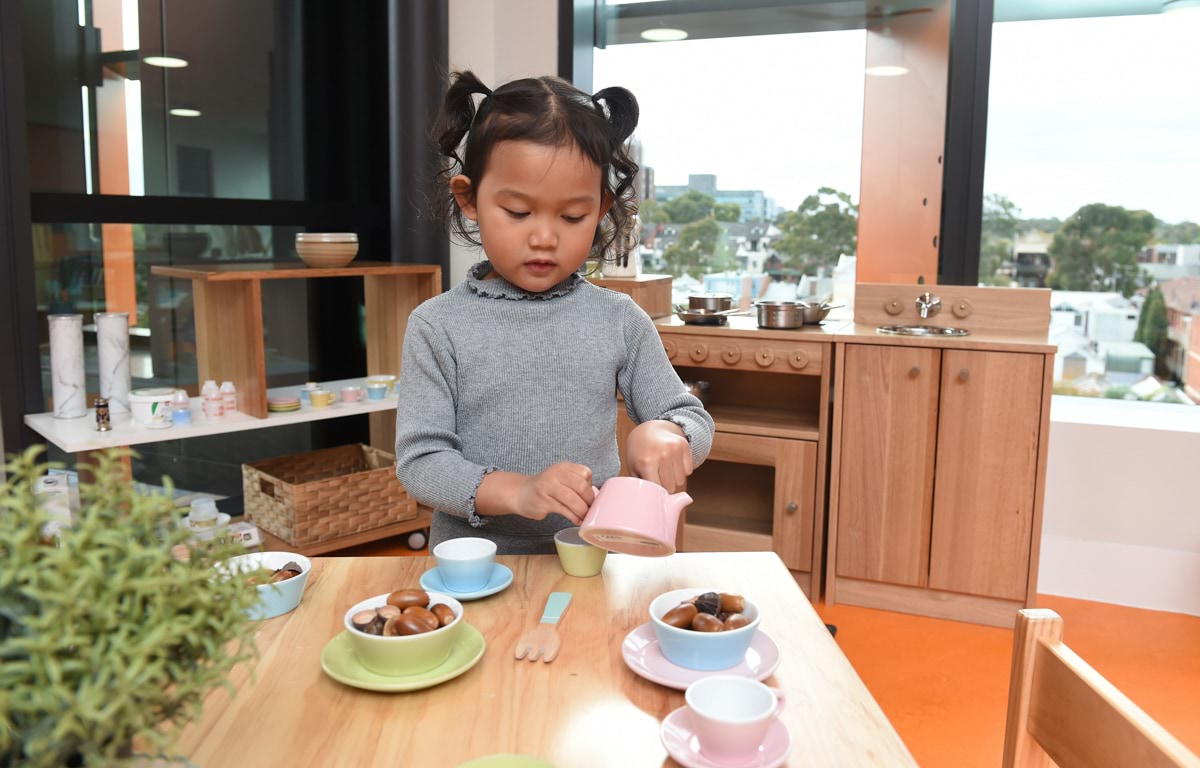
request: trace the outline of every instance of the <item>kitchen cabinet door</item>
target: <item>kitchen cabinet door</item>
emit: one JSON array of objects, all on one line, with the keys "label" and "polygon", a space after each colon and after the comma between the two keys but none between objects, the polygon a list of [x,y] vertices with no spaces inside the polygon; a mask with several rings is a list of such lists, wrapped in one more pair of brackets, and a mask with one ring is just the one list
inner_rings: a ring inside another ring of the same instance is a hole
[{"label": "kitchen cabinet door", "polygon": [[1024,601],[1028,576],[1043,389],[1043,355],[949,350],[943,352],[943,361],[929,584],[931,588]]},{"label": "kitchen cabinet door", "polygon": [[847,345],[844,368],[836,575],[914,586],[926,586],[928,575],[935,444],[937,427],[940,351],[931,348]]}]

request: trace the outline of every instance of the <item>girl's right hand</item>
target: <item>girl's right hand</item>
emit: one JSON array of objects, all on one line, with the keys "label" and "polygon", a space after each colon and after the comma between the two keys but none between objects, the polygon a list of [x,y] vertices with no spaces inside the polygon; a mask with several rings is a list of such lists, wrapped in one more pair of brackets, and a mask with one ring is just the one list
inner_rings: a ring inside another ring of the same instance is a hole
[{"label": "girl's right hand", "polygon": [[560,514],[576,526],[581,524],[594,498],[591,470],[584,465],[562,462],[549,467],[537,475],[527,478],[520,486],[517,493],[517,513],[526,518],[540,520],[553,513]]}]

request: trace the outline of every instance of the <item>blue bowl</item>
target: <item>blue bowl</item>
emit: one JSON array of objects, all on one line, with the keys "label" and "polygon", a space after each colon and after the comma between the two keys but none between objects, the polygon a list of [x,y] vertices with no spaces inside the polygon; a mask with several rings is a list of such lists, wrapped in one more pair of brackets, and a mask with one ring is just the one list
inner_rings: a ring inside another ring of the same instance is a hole
[{"label": "blue bowl", "polygon": [[223,564],[233,573],[243,573],[263,568],[273,571],[282,567],[289,562],[295,562],[301,566],[301,574],[276,584],[261,584],[256,587],[259,594],[259,603],[246,611],[247,618],[254,620],[273,618],[287,613],[296,608],[300,601],[311,569],[310,559],[298,554],[283,552],[248,553],[248,554],[235,557]]},{"label": "blue bowl", "polygon": [[751,620],[749,624],[741,628],[719,632],[702,632],[674,627],[662,622],[661,617],[681,603],[705,592],[721,592],[719,589],[685,588],[665,593],[652,600],[649,610],[652,627],[664,656],[672,663],[688,669],[703,671],[715,671],[731,668],[742,662],[758,629],[760,615],[756,604],[746,598],[743,614]]}]

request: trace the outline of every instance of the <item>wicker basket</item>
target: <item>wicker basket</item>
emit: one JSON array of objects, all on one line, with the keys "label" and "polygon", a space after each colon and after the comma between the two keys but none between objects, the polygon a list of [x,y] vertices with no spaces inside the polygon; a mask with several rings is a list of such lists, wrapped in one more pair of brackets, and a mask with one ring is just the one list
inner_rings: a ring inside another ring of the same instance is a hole
[{"label": "wicker basket", "polygon": [[355,444],[288,456],[242,465],[245,515],[256,525],[292,546],[305,547],[415,518],[418,512],[417,505],[396,478],[392,454],[365,445]]}]

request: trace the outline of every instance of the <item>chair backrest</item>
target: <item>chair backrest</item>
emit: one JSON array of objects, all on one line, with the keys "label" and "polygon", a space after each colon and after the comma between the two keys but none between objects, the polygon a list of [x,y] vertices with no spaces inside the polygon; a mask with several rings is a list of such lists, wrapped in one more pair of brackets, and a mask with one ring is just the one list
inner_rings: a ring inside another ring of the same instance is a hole
[{"label": "chair backrest", "polygon": [[1005,768],[1058,765],[1062,768],[1127,768],[1134,765],[1140,768],[1200,768],[1199,759],[1063,643],[1063,621],[1054,611],[1043,609],[1019,610],[1015,630],[1003,764]]}]

